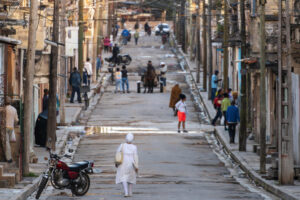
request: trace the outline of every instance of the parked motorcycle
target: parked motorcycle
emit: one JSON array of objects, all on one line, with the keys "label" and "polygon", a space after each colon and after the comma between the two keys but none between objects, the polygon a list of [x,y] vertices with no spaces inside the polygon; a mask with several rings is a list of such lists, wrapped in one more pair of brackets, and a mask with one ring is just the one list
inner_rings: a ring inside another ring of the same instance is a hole
[{"label": "parked motorcycle", "polygon": [[76,196],[81,196],[85,195],[88,191],[90,186],[90,179],[88,174],[93,173],[94,161],[85,161],[73,163],[69,165],[60,160],[64,157],[70,158],[72,156],[65,155],[61,157],[55,154],[52,154],[49,150],[50,158],[48,164],[48,169],[44,172],[41,180],[39,184],[36,196],[38,200],[42,192],[46,186],[49,180],[52,186],[56,189],[71,189],[72,193]]},{"label": "parked motorcycle", "polygon": [[120,54],[118,55],[116,60],[111,57],[109,58],[105,58],[106,61],[110,63],[113,63],[119,65],[123,64],[128,65],[131,63],[132,59],[130,55],[128,54]]}]

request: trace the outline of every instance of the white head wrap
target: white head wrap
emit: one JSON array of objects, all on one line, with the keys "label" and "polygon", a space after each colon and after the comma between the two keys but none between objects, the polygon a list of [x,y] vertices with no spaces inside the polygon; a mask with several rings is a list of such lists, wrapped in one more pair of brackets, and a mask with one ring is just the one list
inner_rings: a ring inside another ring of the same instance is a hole
[{"label": "white head wrap", "polygon": [[134,135],[132,133],[128,133],[130,134],[127,134],[126,138],[126,142],[130,143],[133,142],[134,138]]}]

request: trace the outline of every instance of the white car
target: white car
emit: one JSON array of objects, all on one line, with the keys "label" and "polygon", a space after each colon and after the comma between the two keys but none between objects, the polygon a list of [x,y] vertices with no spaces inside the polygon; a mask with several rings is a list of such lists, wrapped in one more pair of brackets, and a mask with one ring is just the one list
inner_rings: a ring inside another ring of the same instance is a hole
[{"label": "white car", "polygon": [[168,34],[169,36],[170,32],[170,27],[169,25],[165,23],[162,23],[158,25],[155,27],[155,35],[159,35],[163,33],[163,32]]}]

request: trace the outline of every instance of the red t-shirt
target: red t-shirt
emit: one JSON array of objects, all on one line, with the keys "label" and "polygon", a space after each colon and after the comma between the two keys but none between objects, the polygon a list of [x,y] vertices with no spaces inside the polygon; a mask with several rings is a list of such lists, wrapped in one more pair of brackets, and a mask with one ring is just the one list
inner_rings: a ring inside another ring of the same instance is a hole
[{"label": "red t-shirt", "polygon": [[216,97],[214,100],[214,104],[216,108],[217,108],[221,107],[221,103],[223,99],[223,98]]}]

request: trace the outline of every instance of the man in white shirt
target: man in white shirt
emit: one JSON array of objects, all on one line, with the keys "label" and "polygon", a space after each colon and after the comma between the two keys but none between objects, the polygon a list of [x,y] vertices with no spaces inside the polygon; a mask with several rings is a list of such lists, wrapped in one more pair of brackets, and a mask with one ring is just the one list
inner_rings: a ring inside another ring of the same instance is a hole
[{"label": "man in white shirt", "polygon": [[163,88],[165,92],[166,84],[166,80],[167,66],[164,62],[161,62],[160,65],[160,76],[161,74],[160,79],[160,81],[164,82],[163,83]]},{"label": "man in white shirt", "polygon": [[87,73],[88,79],[88,85],[90,85],[90,78],[92,77],[93,73],[92,68],[92,64],[90,62],[90,58],[87,58],[87,60],[84,65],[84,68]]},{"label": "man in white shirt", "polygon": [[6,103],[5,111],[6,117],[6,132],[4,144],[5,148],[5,156],[8,163],[11,163],[12,161],[11,151],[10,142],[12,135],[13,133],[14,135],[14,125],[19,121],[17,111],[12,105],[11,107],[11,99],[8,97],[7,96]]}]

